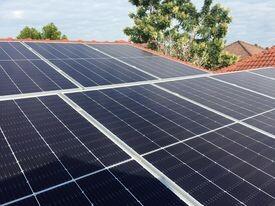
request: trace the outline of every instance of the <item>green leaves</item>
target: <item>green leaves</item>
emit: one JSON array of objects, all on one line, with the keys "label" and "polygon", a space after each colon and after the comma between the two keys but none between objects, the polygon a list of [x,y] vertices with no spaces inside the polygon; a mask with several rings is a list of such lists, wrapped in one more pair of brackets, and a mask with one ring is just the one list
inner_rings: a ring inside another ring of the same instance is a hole
[{"label": "green leaves", "polygon": [[31,28],[27,26],[24,28],[23,29],[17,37],[17,39],[28,39],[28,38],[37,40],[40,39],[41,39],[41,33],[34,28]]},{"label": "green leaves", "polygon": [[42,39],[47,39],[54,40],[67,39],[67,37],[66,35],[62,35],[60,31],[58,29],[54,24],[55,23],[49,23],[42,28],[42,32],[40,32],[34,28],[31,28],[27,26],[23,29],[17,37],[17,39],[33,39],[37,40]]},{"label": "green leaves", "polygon": [[151,48],[163,51],[186,61],[190,61],[197,65],[206,67],[210,69],[216,69],[229,64],[234,63],[237,59],[233,56],[223,52],[226,35],[228,31],[228,26],[232,21],[228,10],[223,8],[220,4],[213,5],[213,0],[205,0],[201,11],[198,11],[194,5],[190,0],[151,0],[147,1],[143,0],[130,0],[131,3],[137,7],[137,11],[129,15],[134,21],[134,27],[129,27],[124,30],[125,34],[129,36],[131,41],[138,43],[146,43]]}]

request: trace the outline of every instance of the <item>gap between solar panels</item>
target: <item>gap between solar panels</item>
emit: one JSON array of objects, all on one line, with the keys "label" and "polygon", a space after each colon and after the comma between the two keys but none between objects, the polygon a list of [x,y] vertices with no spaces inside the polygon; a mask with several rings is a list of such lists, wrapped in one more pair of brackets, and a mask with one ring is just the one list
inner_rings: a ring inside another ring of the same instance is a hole
[{"label": "gap between solar panels", "polygon": [[135,160],[141,165],[169,189],[173,192],[182,200],[189,205],[200,206],[202,206],[199,202],[187,193],[169,178],[157,169],[150,163],[144,158],[142,157],[130,147],[111,132],[107,129],[99,122],[89,114],[81,108],[69,98],[62,94],[58,96],[63,99],[63,100],[80,114],[105,135],[117,145],[131,157]]},{"label": "gap between solar panels", "polygon": [[83,44],[86,46],[92,49],[105,55],[122,63],[131,67],[144,73],[157,79],[161,79],[161,78],[152,74],[141,69],[126,62],[121,60],[106,53],[96,48],[94,48],[94,47],[87,44]]},{"label": "gap between solar panels", "polygon": [[0,96],[0,101],[12,100],[28,98],[37,97],[48,96],[62,94],[72,93],[90,91],[119,88],[126,87],[130,87],[135,86],[152,84],[159,83],[176,81],[180,80],[193,79],[197,78],[208,77],[217,74],[202,74],[198,75],[189,76],[181,77],[177,77],[162,79],[156,80],[138,81],[140,82],[125,83],[109,85],[97,86],[88,87],[72,89],[67,89],[52,91],[39,92],[23,94],[8,95],[4,96]]},{"label": "gap between solar panels", "polygon": [[24,42],[19,42],[33,53],[36,55],[42,60],[58,72],[67,79],[79,88],[82,89],[84,89],[84,87],[78,82],[73,78],[72,77],[68,75],[55,65],[49,61],[40,54],[33,49]]},{"label": "gap between solar panels", "polygon": [[[255,115],[249,117],[244,119],[239,120],[235,118],[218,111],[202,104],[198,102],[194,101],[179,94],[171,91],[160,86],[154,84],[154,86],[164,91],[174,95],[185,100],[190,102],[191,103],[201,107],[215,113],[228,119],[234,122],[234,124],[240,124],[244,126],[254,130],[258,132],[268,136],[274,139],[275,139],[275,135],[258,128],[247,123],[245,123],[245,121],[253,118],[270,112],[275,111],[275,108],[269,110]],[[275,98],[273,98],[271,99],[275,99]]]}]

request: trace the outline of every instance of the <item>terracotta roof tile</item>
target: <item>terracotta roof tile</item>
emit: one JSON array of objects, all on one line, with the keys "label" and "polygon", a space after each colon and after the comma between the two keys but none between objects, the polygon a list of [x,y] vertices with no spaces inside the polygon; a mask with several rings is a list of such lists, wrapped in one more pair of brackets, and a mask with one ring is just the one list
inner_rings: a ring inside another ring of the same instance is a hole
[{"label": "terracotta roof tile", "polygon": [[275,46],[274,46],[269,49],[260,53],[261,54],[257,54],[250,57],[245,58],[242,60],[233,65],[229,66],[218,71],[220,72],[227,72],[244,70],[249,69],[254,69],[264,67],[275,67]]}]

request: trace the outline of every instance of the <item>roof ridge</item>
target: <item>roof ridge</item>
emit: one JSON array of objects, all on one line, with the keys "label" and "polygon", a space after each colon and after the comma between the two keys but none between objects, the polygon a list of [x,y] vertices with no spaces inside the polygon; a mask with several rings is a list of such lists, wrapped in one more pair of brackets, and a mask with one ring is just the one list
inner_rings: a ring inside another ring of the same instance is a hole
[{"label": "roof ridge", "polygon": [[244,50],[251,56],[253,56],[251,52],[249,52],[247,48],[243,45],[242,41],[239,41],[239,43]]}]

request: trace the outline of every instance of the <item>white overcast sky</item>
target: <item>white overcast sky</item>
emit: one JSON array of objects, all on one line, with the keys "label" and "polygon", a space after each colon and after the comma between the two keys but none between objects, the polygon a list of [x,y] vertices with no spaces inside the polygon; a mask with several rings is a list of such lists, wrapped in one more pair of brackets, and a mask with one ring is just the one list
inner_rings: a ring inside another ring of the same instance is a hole
[{"label": "white overcast sky", "polygon": [[[0,37],[15,37],[25,25],[41,28],[45,23],[53,22],[58,26],[63,33],[67,34],[70,39],[97,40],[105,40],[128,39],[123,33],[123,28],[132,24],[128,16],[129,11],[135,10],[127,0],[0,0]],[[275,45],[275,0],[214,0],[221,3],[226,7],[231,9],[233,18],[233,22],[230,27],[230,31],[228,35],[228,43],[237,40],[242,40],[267,46]],[[200,8],[203,0],[192,0]]]}]

